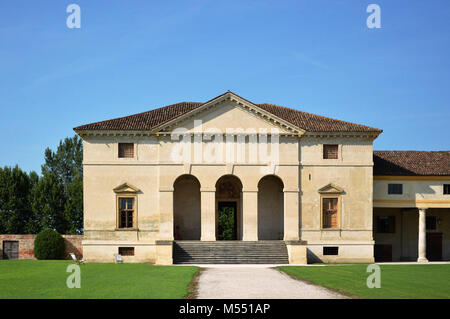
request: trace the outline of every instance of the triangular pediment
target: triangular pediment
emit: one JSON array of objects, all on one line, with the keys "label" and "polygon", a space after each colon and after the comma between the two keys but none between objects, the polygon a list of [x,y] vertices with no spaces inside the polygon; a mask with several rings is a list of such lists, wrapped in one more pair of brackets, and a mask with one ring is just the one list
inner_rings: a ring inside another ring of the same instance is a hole
[{"label": "triangular pediment", "polygon": [[[267,130],[269,134],[272,129],[278,129],[280,134],[302,135],[305,131],[266,111],[254,104],[246,100],[231,92],[227,92],[205,103],[200,107],[156,128],[154,132],[170,132],[177,128],[185,128],[189,131],[194,132],[206,132],[211,133],[217,130],[226,134],[226,129],[255,129],[258,133],[260,129]],[[199,123],[201,119],[201,130]]]},{"label": "triangular pediment", "polygon": [[344,193],[344,189],[338,186],[331,183],[319,189],[318,192],[322,194],[340,194]]},{"label": "triangular pediment", "polygon": [[128,183],[123,183],[112,190],[116,193],[138,193],[140,190],[136,187]]}]

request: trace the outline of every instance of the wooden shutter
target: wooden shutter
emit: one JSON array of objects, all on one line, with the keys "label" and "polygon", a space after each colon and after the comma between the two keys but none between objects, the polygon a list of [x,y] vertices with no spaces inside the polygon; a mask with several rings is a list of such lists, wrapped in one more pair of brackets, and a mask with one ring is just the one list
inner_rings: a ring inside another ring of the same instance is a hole
[{"label": "wooden shutter", "polygon": [[338,159],[338,145],[323,145],[323,159]]},{"label": "wooden shutter", "polygon": [[323,198],[322,209],[323,207],[323,228],[337,228],[338,226],[338,198]]},{"label": "wooden shutter", "polygon": [[132,143],[119,143],[119,158],[133,158],[134,156],[134,144]]}]

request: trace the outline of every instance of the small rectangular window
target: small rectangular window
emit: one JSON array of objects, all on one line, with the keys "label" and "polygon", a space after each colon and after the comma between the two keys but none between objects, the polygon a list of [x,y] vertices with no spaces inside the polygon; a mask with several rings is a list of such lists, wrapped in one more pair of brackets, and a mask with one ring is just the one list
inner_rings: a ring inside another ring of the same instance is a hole
[{"label": "small rectangular window", "polygon": [[436,230],[437,228],[437,220],[435,216],[426,216],[426,230]]},{"label": "small rectangular window", "polygon": [[133,228],[134,210],[134,198],[122,197],[118,199],[119,201],[119,228]]},{"label": "small rectangular window", "polygon": [[323,228],[337,228],[338,226],[338,198],[324,198],[322,199],[323,221]]},{"label": "small rectangular window", "polygon": [[338,159],[338,145],[323,144],[323,159]]},{"label": "small rectangular window", "polygon": [[118,251],[120,255],[125,256],[134,256],[134,247],[119,247]]},{"label": "small rectangular window", "polygon": [[395,233],[395,216],[378,216],[377,219],[377,233]]},{"label": "small rectangular window", "polygon": [[446,195],[450,195],[450,184],[444,184],[443,187],[443,194]]},{"label": "small rectangular window", "polygon": [[403,184],[388,184],[388,194],[400,194],[400,196],[403,192]]},{"label": "small rectangular window", "polygon": [[323,247],[323,255],[338,255],[338,247]]},{"label": "small rectangular window", "polygon": [[119,143],[118,146],[118,153],[119,158],[133,158],[134,156],[134,144],[132,143]]}]

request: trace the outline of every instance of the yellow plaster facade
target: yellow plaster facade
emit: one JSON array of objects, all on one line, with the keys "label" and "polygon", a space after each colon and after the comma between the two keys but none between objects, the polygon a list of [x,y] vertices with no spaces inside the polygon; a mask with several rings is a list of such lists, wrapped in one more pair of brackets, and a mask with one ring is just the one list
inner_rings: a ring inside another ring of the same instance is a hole
[{"label": "yellow plaster facade", "polygon": [[[84,223],[85,239],[83,243],[84,258],[89,262],[111,262],[120,247],[135,247],[134,256],[124,256],[125,261],[172,264],[172,243],[176,227],[189,227],[180,231],[185,238],[187,233],[201,241],[217,241],[217,182],[224,176],[233,176],[239,184],[240,192],[236,200],[238,220],[237,240],[256,241],[266,237],[286,241],[291,263],[298,264],[317,261],[332,262],[374,262],[373,207],[385,207],[382,201],[395,199],[383,195],[386,181],[373,179],[373,141],[378,134],[365,132],[341,133],[323,132],[319,133],[307,132],[259,109],[247,101],[231,94],[218,101],[214,101],[165,124],[152,131],[76,131],[84,140]],[[133,228],[118,229],[117,198],[122,191],[136,197]],[[405,187],[424,195],[412,197],[405,195],[394,200],[417,201],[423,200],[434,201],[442,200],[427,191],[439,186],[427,181],[408,181]],[[323,229],[322,198],[338,196],[338,228]],[[134,143],[134,158],[118,158],[118,143]],[[338,159],[323,159],[323,144],[338,144]],[[201,141],[183,148],[182,135],[175,140],[170,134],[176,130],[193,141],[200,136]],[[197,188],[188,190],[176,181],[183,176],[191,176]],[[262,204],[262,188],[273,191],[268,204]],[[338,255],[324,255],[324,247],[338,247]],[[267,140],[252,137],[255,132],[268,132]],[[261,186],[261,182],[267,175],[276,178],[266,186]],[[277,157],[258,156],[265,149],[272,155],[278,150]],[[270,216],[267,206],[277,211],[278,215]],[[183,221],[183,206],[190,221]],[[181,158],[179,153],[191,154],[190,158]],[[183,201],[183,191],[192,200]],[[226,134],[231,129],[233,134]]]}]

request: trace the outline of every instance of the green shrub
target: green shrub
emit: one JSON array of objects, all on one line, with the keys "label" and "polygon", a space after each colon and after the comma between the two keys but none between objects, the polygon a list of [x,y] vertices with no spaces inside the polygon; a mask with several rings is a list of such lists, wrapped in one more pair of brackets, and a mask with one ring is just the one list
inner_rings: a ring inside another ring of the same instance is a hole
[{"label": "green shrub", "polygon": [[57,232],[51,229],[45,229],[38,234],[35,239],[34,244],[34,254],[36,258],[40,260],[57,259],[63,259],[65,251],[65,245],[63,237]]}]

